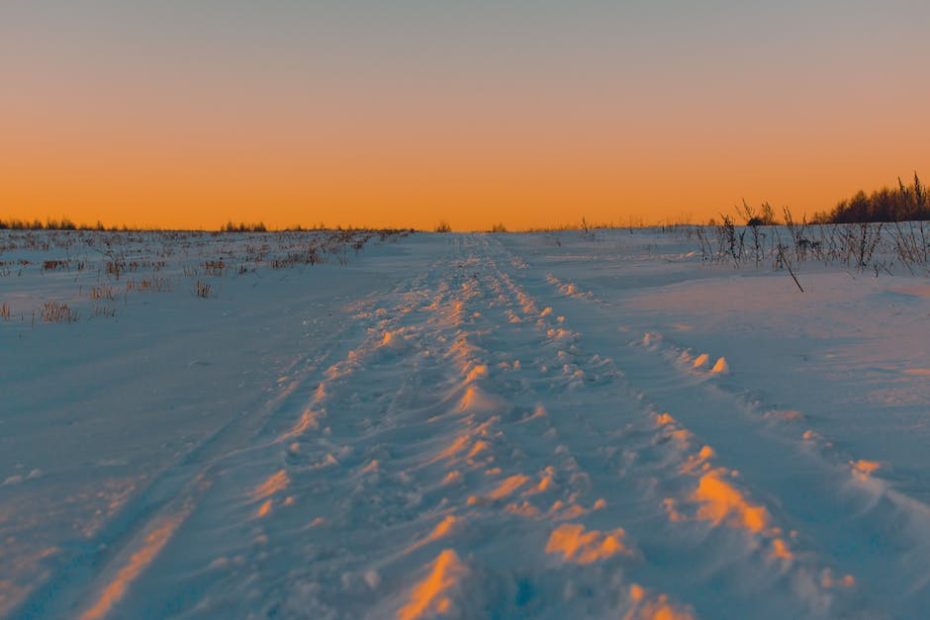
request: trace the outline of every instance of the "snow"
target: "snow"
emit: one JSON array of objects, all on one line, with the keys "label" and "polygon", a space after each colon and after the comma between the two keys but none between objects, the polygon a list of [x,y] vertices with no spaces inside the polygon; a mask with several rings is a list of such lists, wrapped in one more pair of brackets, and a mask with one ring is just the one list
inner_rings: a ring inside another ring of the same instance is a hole
[{"label": "snow", "polygon": [[[104,255],[86,233],[0,233],[0,302],[11,309],[0,327],[0,617],[31,618],[653,618],[920,617],[930,600],[930,478],[927,474],[930,396],[930,288],[925,277],[868,273],[814,264],[795,265],[805,293],[783,271],[702,263],[692,241],[678,234],[598,230],[591,234],[417,234],[403,238],[367,239],[360,251],[323,233],[215,236],[144,234]],[[66,304],[79,315],[73,322],[43,323],[40,311],[47,300]],[[118,280],[103,268],[119,251],[128,268]],[[320,261],[291,260],[309,246],[320,248]],[[43,260],[71,260],[66,268],[43,269]],[[195,295],[197,281],[211,284],[207,298]]]}]

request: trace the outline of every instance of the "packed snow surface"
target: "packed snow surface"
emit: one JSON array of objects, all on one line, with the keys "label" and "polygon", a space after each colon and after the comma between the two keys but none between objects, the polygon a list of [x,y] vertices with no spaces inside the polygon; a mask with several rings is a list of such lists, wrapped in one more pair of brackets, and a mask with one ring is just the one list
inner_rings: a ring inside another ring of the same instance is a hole
[{"label": "packed snow surface", "polygon": [[[100,271],[32,267],[55,251],[19,245],[1,252],[0,302],[9,308],[0,323],[0,616],[14,618],[572,618],[921,618],[930,606],[930,290],[927,277],[865,273],[826,267],[799,268],[803,294],[785,272],[703,264],[687,238],[656,232],[598,231],[527,235],[415,234],[399,240],[374,240],[343,259],[219,274],[203,259],[156,261],[164,290],[140,292]],[[50,298],[79,311],[74,321],[35,318]],[[228,265],[259,241],[251,238],[221,249]],[[151,253],[175,242],[153,234]],[[106,283],[120,287],[112,300],[106,291],[87,294]],[[204,297],[192,285],[201,280],[212,285]]]}]

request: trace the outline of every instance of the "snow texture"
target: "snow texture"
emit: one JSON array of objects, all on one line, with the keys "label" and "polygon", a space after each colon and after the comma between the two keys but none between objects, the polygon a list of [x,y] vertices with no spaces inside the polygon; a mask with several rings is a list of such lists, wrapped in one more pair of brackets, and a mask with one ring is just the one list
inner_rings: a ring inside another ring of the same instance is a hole
[{"label": "snow texture", "polygon": [[[345,260],[279,270],[259,269],[213,277],[214,293],[201,299],[184,283],[182,259],[169,257],[164,273],[177,275],[173,290],[117,296],[115,317],[93,311],[85,292],[105,281],[90,273],[17,268],[19,259],[36,261],[40,250],[6,249],[0,299],[13,310],[0,328],[0,614],[12,618],[438,618],[917,618],[930,606],[930,329],[930,285],[918,277],[860,275],[823,267],[804,273],[804,294],[784,273],[701,264],[685,239],[656,232],[545,235],[417,234],[395,242],[373,242]],[[82,313],[77,322],[33,323],[30,314],[48,299],[65,300]],[[257,240],[244,238],[224,248],[227,262]],[[153,247],[173,243],[153,234],[139,243]]]}]

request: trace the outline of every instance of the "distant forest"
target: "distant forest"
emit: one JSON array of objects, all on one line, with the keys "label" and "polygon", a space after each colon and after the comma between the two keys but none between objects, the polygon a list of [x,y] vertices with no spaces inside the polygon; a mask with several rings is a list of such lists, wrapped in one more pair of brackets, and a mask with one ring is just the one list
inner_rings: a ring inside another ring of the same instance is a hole
[{"label": "distant forest", "polygon": [[887,222],[930,220],[930,200],[926,189],[915,172],[912,185],[907,185],[899,178],[897,188],[883,188],[870,194],[860,191],[851,198],[840,202],[829,212],[819,213],[814,216],[814,223],[842,223]]}]

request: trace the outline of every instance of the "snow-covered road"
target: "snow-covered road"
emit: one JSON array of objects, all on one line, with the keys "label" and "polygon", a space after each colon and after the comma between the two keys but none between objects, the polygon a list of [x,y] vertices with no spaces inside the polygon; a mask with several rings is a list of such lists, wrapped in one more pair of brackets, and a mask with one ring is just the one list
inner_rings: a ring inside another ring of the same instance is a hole
[{"label": "snow-covered road", "polygon": [[[0,580],[0,612],[19,618],[525,618],[690,618],[917,617],[930,601],[930,514],[919,475],[894,484],[882,474],[930,462],[900,431],[905,461],[895,470],[887,457],[872,461],[872,437],[838,428],[823,403],[839,402],[844,383],[822,370],[816,382],[829,396],[793,391],[789,370],[743,371],[734,361],[753,356],[775,362],[779,352],[754,351],[732,333],[711,351],[693,325],[713,312],[692,308],[688,326],[649,303],[681,283],[671,275],[633,287],[629,278],[663,259],[631,253],[607,271],[586,243],[549,245],[542,236],[419,235],[384,253],[374,248],[349,267],[322,267],[263,288],[228,292],[234,310],[194,316],[191,327],[152,327],[153,306],[113,327],[48,326],[24,336],[5,331],[3,344],[22,368],[0,377],[14,405],[3,412],[3,448],[19,450],[0,464],[25,472],[0,488],[0,531],[6,538]],[[897,393],[915,410],[927,410],[925,366],[910,366]],[[771,296],[796,295],[785,276],[764,275]],[[121,367],[152,375],[146,386],[120,387]],[[134,365],[140,349],[118,347],[143,329],[147,359]],[[73,348],[83,346],[98,371],[82,372]],[[809,344],[810,357],[851,338],[841,332],[829,343]],[[928,297],[917,295],[909,311],[926,316]],[[927,432],[921,424],[909,439],[919,447]],[[93,418],[65,423],[61,410]]]}]

